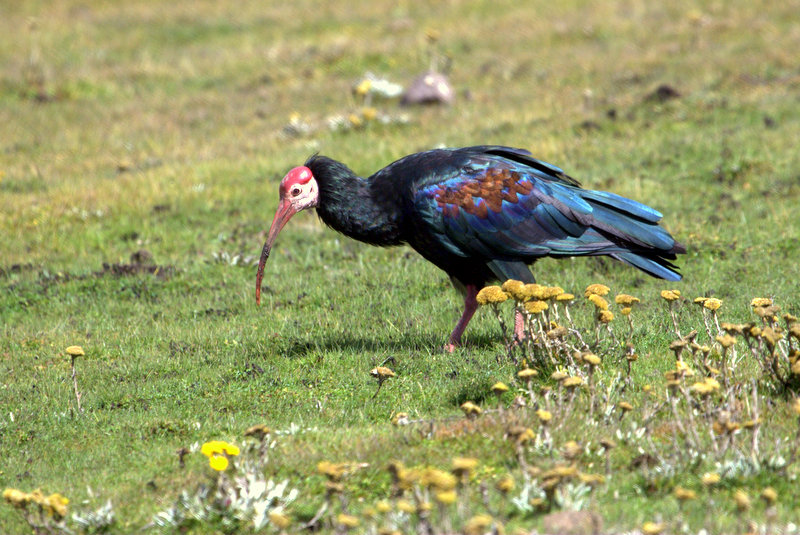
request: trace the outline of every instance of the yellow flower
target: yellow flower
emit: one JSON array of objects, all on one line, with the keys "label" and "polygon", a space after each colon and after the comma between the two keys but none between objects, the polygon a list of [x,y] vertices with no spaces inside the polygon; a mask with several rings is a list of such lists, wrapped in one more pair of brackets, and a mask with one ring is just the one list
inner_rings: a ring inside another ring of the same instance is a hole
[{"label": "yellow flower", "polygon": [[466,457],[457,457],[452,459],[452,471],[457,475],[469,475],[478,465],[478,459],[474,458]]},{"label": "yellow flower", "polygon": [[735,334],[744,335],[746,329],[750,327],[746,324],[735,324],[727,322],[722,322],[720,326],[725,332],[732,335]]},{"label": "yellow flower", "polygon": [[557,370],[552,373],[550,377],[552,379],[559,382],[562,381],[568,377],[568,376],[569,375],[562,371]]},{"label": "yellow flower", "polygon": [[495,488],[503,494],[509,493],[514,487],[514,479],[509,475],[504,475],[495,483]]},{"label": "yellow flower", "polygon": [[201,448],[201,453],[208,457],[221,454],[232,456],[239,455],[240,451],[238,447],[223,441],[210,441],[203,444]]},{"label": "yellow flower", "polygon": [[545,287],[543,291],[543,296],[545,300],[547,300],[556,298],[560,295],[564,294],[563,288],[556,286],[551,287]]},{"label": "yellow flower", "polygon": [[719,342],[722,347],[727,349],[733,346],[736,342],[736,338],[728,333],[724,335],[716,337],[716,341]]},{"label": "yellow flower", "polygon": [[211,468],[217,471],[222,471],[226,470],[229,464],[228,458],[223,455],[212,455],[209,459],[209,464]]},{"label": "yellow flower", "polygon": [[596,284],[592,284],[587,287],[584,293],[585,298],[591,295],[595,295],[604,296],[608,294],[610,290],[610,288],[602,284]]},{"label": "yellow flower", "polygon": [[436,500],[438,502],[445,505],[449,505],[455,503],[457,496],[456,492],[452,490],[447,491],[440,491],[435,493],[434,497]]},{"label": "yellow flower", "polygon": [[3,497],[5,501],[16,507],[20,507],[30,501],[30,496],[29,494],[14,488],[6,488],[3,492]]},{"label": "yellow flower", "polygon": [[569,293],[562,293],[555,297],[556,301],[561,302],[567,302],[572,301],[575,297],[573,294]]},{"label": "yellow flower", "polygon": [[585,383],[582,378],[578,376],[572,376],[566,378],[563,382],[563,386],[566,388],[573,388],[581,386]]},{"label": "yellow flower", "polygon": [[361,117],[355,113],[351,113],[348,117],[349,122],[352,126],[357,128],[363,125],[363,121]]},{"label": "yellow flower", "polygon": [[714,298],[708,298],[703,302],[703,307],[711,311],[715,311],[719,309],[722,305],[722,301],[718,299]]},{"label": "yellow flower", "polygon": [[692,490],[683,488],[679,486],[674,489],[673,494],[675,498],[679,501],[683,502],[684,501],[688,501],[696,499],[696,492]]},{"label": "yellow flower", "polygon": [[721,479],[720,475],[716,473],[712,472],[707,472],[702,475],[701,481],[704,486],[709,487],[713,486],[719,483]]},{"label": "yellow flower", "polygon": [[567,336],[569,332],[568,329],[562,326],[558,326],[546,332],[547,337],[552,340],[561,339]]},{"label": "yellow flower", "polygon": [[628,316],[630,315],[632,311],[632,307],[624,307],[620,309],[620,314],[624,316]]},{"label": "yellow flower", "polygon": [[635,304],[640,302],[640,299],[630,295],[626,294],[620,294],[615,297],[615,303],[626,307],[630,307]]},{"label": "yellow flower", "polygon": [[532,314],[538,314],[549,308],[548,305],[545,301],[536,300],[532,300],[534,301],[529,301],[524,304],[526,311]]},{"label": "yellow flower", "polygon": [[45,497],[41,489],[38,488],[28,494],[26,498],[26,503],[32,502],[42,506],[46,505],[45,504]]},{"label": "yellow flower", "polygon": [[750,498],[743,490],[739,489],[734,494],[733,499],[736,504],[737,510],[743,512],[749,510],[751,506]]},{"label": "yellow flower", "polygon": [[271,432],[270,428],[264,424],[257,424],[250,427],[244,432],[244,436],[252,436],[260,440],[265,436]]},{"label": "yellow flower", "polygon": [[715,379],[711,377],[707,377],[704,381],[706,385],[712,389],[714,391],[716,391],[720,389],[720,383]]},{"label": "yellow flower", "polygon": [[537,417],[542,423],[546,423],[552,420],[552,413],[549,411],[542,409],[538,409],[535,413]]},{"label": "yellow flower", "polygon": [[566,459],[571,460],[577,457],[581,454],[583,450],[581,446],[574,440],[570,440],[562,446],[562,453]]},{"label": "yellow flower", "polygon": [[66,348],[66,353],[73,358],[80,356],[84,356],[86,354],[85,353],[82,347],[77,345],[73,345]]},{"label": "yellow flower", "polygon": [[601,358],[596,355],[592,353],[588,353],[588,354],[582,356],[583,361],[590,365],[591,366],[599,366],[601,362]]},{"label": "yellow flower", "polygon": [[532,429],[520,426],[515,426],[507,432],[508,438],[513,439],[517,445],[522,445],[529,442],[534,439],[535,439],[536,435]]},{"label": "yellow flower", "polygon": [[409,414],[405,412],[397,412],[391,420],[393,425],[397,426],[401,426],[410,424],[409,418]]},{"label": "yellow flower", "polygon": [[799,416],[800,416],[800,398],[795,398],[792,402],[791,404],[791,408],[794,413]]},{"label": "yellow flower", "polygon": [[757,297],[759,298],[753,298],[751,302],[751,307],[756,308],[772,306],[773,304],[773,300],[769,298],[763,298]]},{"label": "yellow flower", "polygon": [[479,305],[484,305],[491,304],[493,305],[505,302],[510,296],[498,286],[487,286],[478,292],[476,299]]},{"label": "yellow flower", "polygon": [[268,517],[271,524],[280,529],[284,529],[288,527],[291,522],[290,518],[281,512],[275,511],[274,510],[269,513]]},{"label": "yellow flower", "polygon": [[659,535],[664,531],[665,527],[663,523],[645,522],[642,526],[642,533],[645,535]]},{"label": "yellow flower", "polygon": [[616,444],[612,439],[608,438],[601,438],[599,442],[606,450],[610,450],[616,447]]},{"label": "yellow flower", "polygon": [[378,502],[377,502],[375,507],[378,512],[383,514],[391,512],[392,508],[392,506],[390,502],[386,500],[382,500]]},{"label": "yellow flower", "polygon": [[347,467],[345,463],[333,463],[329,461],[320,461],[317,465],[317,471],[333,481],[337,481],[341,479],[347,471]]},{"label": "yellow flower", "polygon": [[48,513],[58,518],[62,518],[66,516],[67,512],[67,506],[70,500],[59,493],[54,493],[46,498],[46,508]]},{"label": "yellow flower", "polygon": [[614,314],[609,310],[601,310],[598,315],[598,319],[601,323],[606,324],[610,323],[614,318]]},{"label": "yellow flower", "polygon": [[518,378],[519,378],[526,382],[530,381],[534,377],[538,376],[538,371],[530,368],[526,368],[521,370],[517,373]]},{"label": "yellow flower", "polygon": [[618,403],[618,407],[624,412],[628,412],[632,410],[633,410],[633,406],[628,402],[622,401]]},{"label": "yellow flower", "polygon": [[606,299],[597,294],[590,294],[587,299],[599,310],[607,310],[609,305]]},{"label": "yellow flower", "polygon": [[669,302],[675,301],[679,299],[681,295],[680,290],[674,289],[672,290],[663,290],[660,294],[662,298]]},{"label": "yellow flower", "polygon": [[799,341],[800,341],[800,323],[792,323],[790,328],[789,329],[789,337],[793,337]]},{"label": "yellow flower", "polygon": [[703,305],[707,299],[710,299],[707,297],[698,297],[693,300],[693,303],[700,305],[698,306],[703,306]]},{"label": "yellow flower", "polygon": [[362,116],[365,121],[371,121],[376,118],[378,113],[376,107],[364,107],[361,111]]},{"label": "yellow flower", "polygon": [[775,504],[778,499],[778,495],[774,488],[770,487],[767,487],[761,491],[761,498],[770,506]]},{"label": "yellow flower", "polygon": [[487,532],[493,521],[493,518],[487,514],[480,514],[474,516],[468,520],[464,527],[464,531],[466,535],[482,535]]},{"label": "yellow flower", "polygon": [[346,529],[350,529],[358,527],[360,523],[359,519],[355,516],[341,513],[337,517],[337,523],[346,528]]},{"label": "yellow flower", "polygon": [[706,396],[712,393],[714,390],[711,386],[704,382],[695,382],[690,389],[691,391],[702,396]]},{"label": "yellow flower", "polygon": [[524,297],[524,300],[545,300],[546,296],[546,287],[536,283],[530,283],[523,286],[521,292],[522,297]]},{"label": "yellow flower", "polygon": [[455,488],[457,481],[453,475],[444,471],[432,468],[424,470],[420,479],[420,484],[426,487],[433,488],[440,491],[447,491]]},{"label": "yellow flower", "polygon": [[503,283],[501,289],[511,295],[511,297],[518,301],[523,301],[525,298],[524,289],[524,285],[521,281],[510,279]]},{"label": "yellow flower", "polygon": [[477,416],[481,414],[483,410],[479,406],[474,403],[470,401],[465,401],[460,407],[466,416]]},{"label": "yellow flower", "polygon": [[217,471],[224,471],[229,466],[228,456],[234,456],[239,455],[240,451],[238,447],[223,441],[210,441],[203,444],[201,448],[201,453],[209,458],[209,463],[211,468]]},{"label": "yellow flower", "polygon": [[509,388],[505,383],[501,382],[496,382],[491,388],[492,392],[499,396],[509,390]]},{"label": "yellow flower", "polygon": [[371,370],[370,373],[372,376],[377,378],[382,381],[391,377],[395,377],[397,375],[389,367],[380,366]]},{"label": "yellow flower", "polygon": [[405,499],[401,499],[396,502],[397,508],[400,512],[411,513],[416,513],[416,505]]},{"label": "yellow flower", "polygon": [[566,465],[558,465],[540,475],[542,480],[554,478],[559,479],[565,479],[574,477],[578,475],[578,468],[574,465],[564,466]]},{"label": "yellow flower", "polygon": [[372,86],[372,82],[369,78],[364,78],[354,89],[355,93],[360,96],[364,96],[369,93]]}]

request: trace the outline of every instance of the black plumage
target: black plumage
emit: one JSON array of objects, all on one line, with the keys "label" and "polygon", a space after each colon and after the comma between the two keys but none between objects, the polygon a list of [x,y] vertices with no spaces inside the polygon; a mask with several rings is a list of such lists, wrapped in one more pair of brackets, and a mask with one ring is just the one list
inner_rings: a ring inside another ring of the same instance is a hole
[{"label": "black plumage", "polygon": [[367,178],[359,177],[343,164],[323,156],[312,156],[303,167],[294,168],[281,182],[281,204],[263,251],[257,283],[259,292],[264,263],[276,235],[293,213],[316,206],[319,217],[330,227],[362,242],[384,246],[407,244],[451,276],[456,286],[466,291],[465,310],[449,341],[451,347],[457,344],[475,309],[475,293],[488,282],[512,278],[528,282],[535,280],[528,267],[540,257],[608,255],[656,277],[677,282],[681,278],[671,261],[686,249],[658,224],[662,214],[647,206],[611,193],[582,189],[579,183],[559,168],[533,158],[526,150],[497,146],[479,146],[456,149],[436,149],[403,157]]}]

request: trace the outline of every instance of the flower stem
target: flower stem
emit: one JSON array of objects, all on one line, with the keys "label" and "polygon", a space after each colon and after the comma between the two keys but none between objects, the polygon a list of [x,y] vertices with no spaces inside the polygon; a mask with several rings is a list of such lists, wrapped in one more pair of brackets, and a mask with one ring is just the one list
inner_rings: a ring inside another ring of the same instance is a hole
[{"label": "flower stem", "polygon": [[74,389],[78,410],[79,412],[83,413],[83,410],[81,406],[81,395],[78,389],[77,380],[77,375],[75,365],[75,358],[73,355],[71,358],[71,371]]}]

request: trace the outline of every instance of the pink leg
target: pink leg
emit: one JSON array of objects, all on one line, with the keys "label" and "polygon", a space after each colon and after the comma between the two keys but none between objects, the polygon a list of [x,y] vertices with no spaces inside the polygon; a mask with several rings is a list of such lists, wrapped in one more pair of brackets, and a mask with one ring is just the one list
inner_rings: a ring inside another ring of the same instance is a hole
[{"label": "pink leg", "polygon": [[464,310],[461,317],[450,336],[449,342],[444,348],[449,352],[453,352],[460,343],[461,337],[478,306],[476,298],[478,291],[477,286],[473,285],[466,285],[466,294],[464,304]]},{"label": "pink leg", "polygon": [[518,309],[515,313],[515,317],[514,338],[515,342],[520,342],[525,338],[524,329],[524,318],[522,313]]}]

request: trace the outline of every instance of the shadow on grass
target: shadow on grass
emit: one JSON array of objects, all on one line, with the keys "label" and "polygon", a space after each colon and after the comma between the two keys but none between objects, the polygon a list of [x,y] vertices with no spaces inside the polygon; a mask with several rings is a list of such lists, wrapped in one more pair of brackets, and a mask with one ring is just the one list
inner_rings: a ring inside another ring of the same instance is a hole
[{"label": "shadow on grass", "polygon": [[[430,333],[409,332],[399,335],[395,335],[384,338],[360,336],[347,333],[341,333],[321,334],[318,339],[300,338],[287,338],[274,341],[278,353],[288,358],[302,357],[315,352],[321,353],[334,351],[351,352],[355,351],[383,353],[406,351],[442,351],[447,340],[447,334],[442,335]],[[488,350],[500,342],[499,338],[484,334],[480,334],[473,336],[467,336],[461,351],[478,350]]]}]

